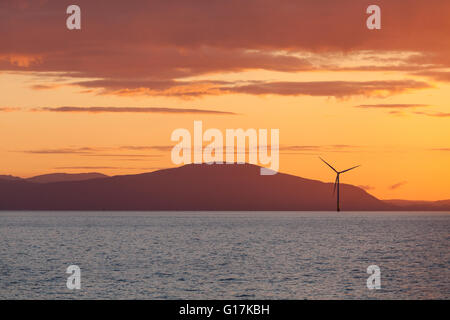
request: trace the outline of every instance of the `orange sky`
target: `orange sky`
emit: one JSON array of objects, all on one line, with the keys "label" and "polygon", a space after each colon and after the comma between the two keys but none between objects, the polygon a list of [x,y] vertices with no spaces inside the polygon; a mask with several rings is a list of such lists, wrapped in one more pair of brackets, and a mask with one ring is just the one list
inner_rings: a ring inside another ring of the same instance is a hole
[{"label": "orange sky", "polygon": [[[450,44],[448,40],[450,4],[446,1],[412,1],[408,7],[391,1],[378,1],[382,10],[382,30],[370,31],[365,27],[365,1],[323,1],[319,4],[313,1],[199,1],[194,4],[175,0],[170,7],[165,1],[134,1],[132,5],[122,1],[78,1],[83,17],[81,31],[68,31],[65,27],[65,8],[71,3],[67,1],[19,1],[5,0],[0,6],[0,90],[0,121],[2,173],[25,177],[50,172],[102,172],[108,174],[138,173],[175,166],[170,161],[171,132],[178,128],[193,129],[193,120],[202,120],[204,128],[280,129],[280,171],[323,181],[334,181],[333,173],[319,161],[319,155],[342,170],[357,164],[363,166],[342,176],[341,182],[362,186],[376,197],[435,200],[450,198]],[[93,112],[92,107],[100,107],[103,112]]]}]

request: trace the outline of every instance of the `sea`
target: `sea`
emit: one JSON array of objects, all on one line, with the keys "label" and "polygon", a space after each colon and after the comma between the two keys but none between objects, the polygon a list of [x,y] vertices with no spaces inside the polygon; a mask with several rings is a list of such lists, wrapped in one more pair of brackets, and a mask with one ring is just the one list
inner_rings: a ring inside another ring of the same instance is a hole
[{"label": "sea", "polygon": [[[262,299],[289,300],[320,299],[450,299],[450,212],[351,212],[347,213],[323,212],[43,212],[18,212],[2,211],[0,215],[0,299],[62,299],[66,300],[93,299]],[[379,288],[368,285],[368,278],[372,276],[370,265],[379,267]],[[79,274],[67,273],[69,266],[78,266]],[[73,275],[79,278],[79,289],[73,288]]]}]

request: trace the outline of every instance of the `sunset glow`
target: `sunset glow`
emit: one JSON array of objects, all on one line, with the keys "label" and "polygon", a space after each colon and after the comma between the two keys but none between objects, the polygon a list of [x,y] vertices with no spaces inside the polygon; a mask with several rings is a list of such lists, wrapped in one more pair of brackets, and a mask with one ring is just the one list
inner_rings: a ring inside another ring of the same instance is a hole
[{"label": "sunset glow", "polygon": [[193,129],[194,120],[201,120],[206,128],[259,128],[280,130],[280,171],[307,178],[333,182],[334,176],[320,161],[319,155],[340,169],[361,164],[361,168],[342,177],[341,183],[355,184],[381,199],[439,200],[450,198],[450,40],[450,1],[410,1],[414,6],[397,1],[377,1],[383,11],[382,30],[368,30],[365,25],[367,0],[356,5],[346,1],[323,0],[320,5],[313,1],[196,1],[195,5],[187,1],[146,1],[118,2],[77,0],[83,12],[82,30],[70,31],[65,27],[67,1],[4,0],[0,5],[0,134],[3,138],[0,146],[1,174],[24,177],[53,172],[99,172],[111,175],[146,172],[175,166],[170,160],[171,134],[177,128]]}]

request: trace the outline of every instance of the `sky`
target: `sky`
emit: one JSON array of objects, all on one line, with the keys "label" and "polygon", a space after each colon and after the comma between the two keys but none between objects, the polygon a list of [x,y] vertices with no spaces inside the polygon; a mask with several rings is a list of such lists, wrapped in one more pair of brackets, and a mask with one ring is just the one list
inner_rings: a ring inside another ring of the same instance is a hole
[{"label": "sky", "polygon": [[[178,128],[193,130],[193,121],[202,120],[204,129],[280,129],[280,172],[323,181],[334,181],[334,173],[319,160],[319,155],[341,170],[360,164],[359,168],[342,175],[341,182],[359,186],[380,199],[440,200],[450,197],[450,1],[444,0],[375,1],[341,0],[303,1],[267,0],[129,1],[1,0],[0,7],[0,135],[1,173],[24,177],[53,172],[100,172],[110,175],[142,173],[175,166],[171,160],[171,133]],[[81,30],[68,30],[66,8],[75,3],[81,8]],[[374,3],[381,8],[381,30],[368,30],[366,8]]]}]

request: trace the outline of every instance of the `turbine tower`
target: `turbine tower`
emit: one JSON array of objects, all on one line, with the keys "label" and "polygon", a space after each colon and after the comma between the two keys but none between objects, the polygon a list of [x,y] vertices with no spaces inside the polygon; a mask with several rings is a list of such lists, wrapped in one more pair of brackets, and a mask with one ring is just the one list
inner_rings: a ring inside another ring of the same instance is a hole
[{"label": "turbine tower", "polygon": [[356,168],[360,166],[360,165],[355,166],[351,168],[342,171],[338,171],[323,159],[320,157],[319,157],[323,162],[333,170],[336,174],[337,175],[336,178],[333,191],[333,195],[336,191],[337,188],[337,212],[341,211],[340,210],[339,194],[340,194],[339,190],[340,182],[340,174],[341,174]]}]

